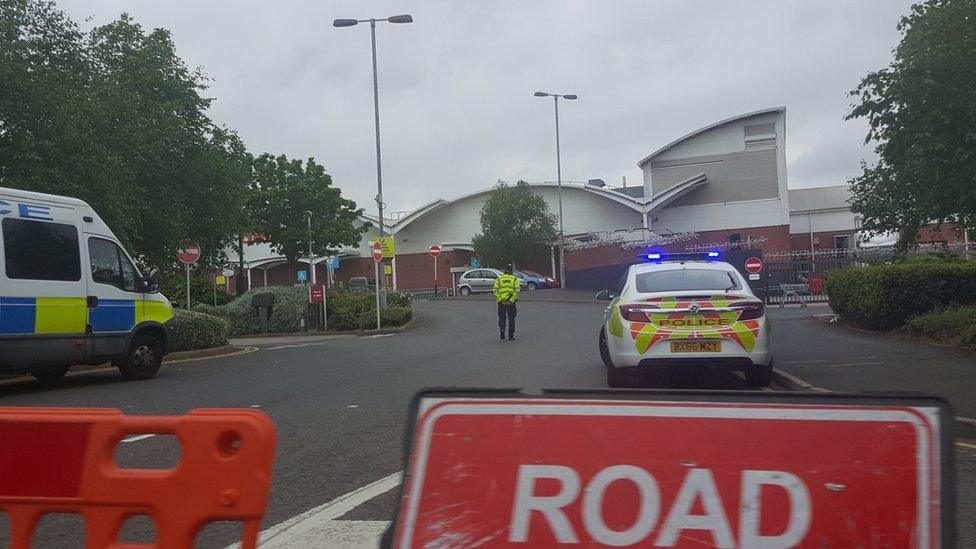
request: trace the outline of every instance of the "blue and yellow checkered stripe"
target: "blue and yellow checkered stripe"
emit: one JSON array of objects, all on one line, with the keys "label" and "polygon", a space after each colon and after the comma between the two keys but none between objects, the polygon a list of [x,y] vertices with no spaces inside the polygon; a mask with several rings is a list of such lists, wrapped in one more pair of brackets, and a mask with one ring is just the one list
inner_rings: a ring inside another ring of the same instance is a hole
[{"label": "blue and yellow checkered stripe", "polygon": [[85,298],[15,297],[0,297],[0,334],[85,334],[87,325],[91,325],[92,332],[121,332],[130,330],[139,323],[150,320],[162,323],[172,318],[172,309],[164,303],[157,301],[143,301],[119,299],[100,299],[97,308],[89,310]]}]

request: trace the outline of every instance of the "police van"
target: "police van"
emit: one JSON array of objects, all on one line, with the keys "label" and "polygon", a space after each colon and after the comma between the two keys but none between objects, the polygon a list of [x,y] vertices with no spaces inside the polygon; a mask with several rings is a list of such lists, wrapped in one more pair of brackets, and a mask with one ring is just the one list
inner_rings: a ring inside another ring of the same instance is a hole
[{"label": "police van", "polygon": [[112,362],[126,379],[139,380],[155,376],[167,349],[173,312],[169,300],[158,292],[154,269],[147,275],[142,274],[109,228],[88,204],[77,199],[0,187],[0,368],[0,372],[29,372],[40,381],[54,381],[65,375],[72,365]]}]

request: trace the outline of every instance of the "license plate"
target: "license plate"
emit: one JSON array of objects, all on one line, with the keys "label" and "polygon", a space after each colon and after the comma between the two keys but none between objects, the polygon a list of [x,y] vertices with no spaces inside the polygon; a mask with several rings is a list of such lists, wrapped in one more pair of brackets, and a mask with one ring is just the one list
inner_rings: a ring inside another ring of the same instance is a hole
[{"label": "license plate", "polygon": [[710,352],[721,352],[721,341],[679,341],[670,343],[670,349],[672,353],[687,353]]}]

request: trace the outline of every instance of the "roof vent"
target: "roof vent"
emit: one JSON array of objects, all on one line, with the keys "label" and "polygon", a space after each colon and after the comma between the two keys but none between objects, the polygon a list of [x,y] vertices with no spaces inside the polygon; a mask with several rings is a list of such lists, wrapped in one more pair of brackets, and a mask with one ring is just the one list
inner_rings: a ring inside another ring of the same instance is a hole
[{"label": "roof vent", "polygon": [[605,187],[606,183],[601,179],[589,179],[587,183],[588,185],[596,187]]}]

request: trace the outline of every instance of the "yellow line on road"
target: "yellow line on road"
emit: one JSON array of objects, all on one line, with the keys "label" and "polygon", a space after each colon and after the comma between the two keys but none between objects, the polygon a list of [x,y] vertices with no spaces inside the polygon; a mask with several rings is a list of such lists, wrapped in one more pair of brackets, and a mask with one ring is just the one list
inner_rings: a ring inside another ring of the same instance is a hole
[{"label": "yellow line on road", "polygon": [[976,450],[976,444],[970,444],[970,443],[955,441],[956,446],[967,448],[972,450]]}]

